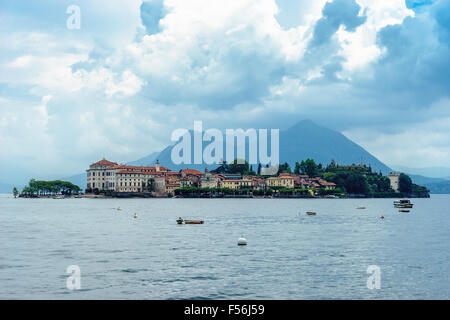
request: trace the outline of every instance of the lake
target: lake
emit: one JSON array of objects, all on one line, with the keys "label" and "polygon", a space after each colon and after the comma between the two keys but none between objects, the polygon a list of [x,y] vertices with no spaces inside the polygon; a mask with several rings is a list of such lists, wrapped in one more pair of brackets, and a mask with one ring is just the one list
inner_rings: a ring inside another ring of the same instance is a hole
[{"label": "lake", "polygon": [[[393,206],[393,199],[33,199],[15,199],[8,195],[0,195],[0,299],[450,299],[450,195],[432,195],[432,199],[412,199],[414,206],[410,213],[400,213]],[[66,281],[70,274],[65,272],[70,265],[79,266],[81,273],[81,289],[67,290]],[[378,266],[380,273],[380,289],[368,289],[368,266]],[[204,219],[204,225],[177,225],[175,219],[180,216],[189,219]],[[248,246],[237,246],[237,241],[242,235],[248,240]],[[307,216],[305,211],[316,211],[316,216]],[[365,206],[366,210],[356,210],[360,206]]]}]

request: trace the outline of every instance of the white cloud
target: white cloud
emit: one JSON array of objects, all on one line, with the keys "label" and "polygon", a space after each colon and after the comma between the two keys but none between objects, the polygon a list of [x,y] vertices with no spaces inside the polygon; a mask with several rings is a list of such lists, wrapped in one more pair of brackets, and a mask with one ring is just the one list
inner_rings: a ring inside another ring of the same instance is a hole
[{"label": "white cloud", "polygon": [[[147,35],[140,19],[141,0],[128,1],[80,1],[82,19],[80,31],[67,31],[64,23],[60,26],[44,8],[58,5],[43,1],[43,11],[36,13],[21,8],[29,24],[16,23],[0,33],[4,46],[0,55],[0,142],[12,152],[2,155],[2,162],[16,162],[42,164],[49,170],[84,167],[87,161],[107,154],[119,161],[131,160],[157,150],[169,142],[170,132],[173,128],[190,126],[195,119],[202,119],[212,126],[274,125],[283,128],[305,117],[335,125],[389,163],[402,163],[414,156],[418,163],[448,160],[448,145],[444,142],[449,108],[444,99],[429,108],[424,121],[414,111],[439,99],[437,93],[427,102],[416,103],[417,92],[405,89],[387,93],[376,85],[402,82],[403,68],[394,70],[381,80],[377,73],[386,49],[377,40],[380,31],[387,25],[399,25],[415,14],[406,8],[403,0],[357,0],[366,21],[350,32],[342,27],[334,34],[330,45],[312,53],[307,50],[326,1],[300,1],[301,10],[292,18],[290,27],[278,22],[283,18],[275,0],[190,1],[180,0],[164,0],[165,15]],[[409,124],[395,132],[388,131],[406,108]],[[436,35],[427,39],[427,48],[441,47]],[[386,152],[390,142],[396,140],[395,152]],[[426,152],[419,151],[410,141],[417,141]],[[5,16],[16,17],[18,12],[6,12]],[[289,10],[289,3],[285,1],[282,10]],[[420,70],[415,73],[420,80]],[[432,113],[440,115],[438,120]]]}]

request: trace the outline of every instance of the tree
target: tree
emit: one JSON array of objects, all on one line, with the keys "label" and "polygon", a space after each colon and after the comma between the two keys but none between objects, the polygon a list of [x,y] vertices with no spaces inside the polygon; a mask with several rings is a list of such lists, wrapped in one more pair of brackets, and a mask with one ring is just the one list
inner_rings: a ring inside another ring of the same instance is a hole
[{"label": "tree", "polygon": [[365,176],[358,174],[349,174],[345,180],[345,187],[348,193],[355,194],[363,194],[367,195],[370,191],[369,186],[367,182],[367,178]]},{"label": "tree", "polygon": [[309,158],[306,160],[302,160],[302,162],[300,164],[300,169],[303,174],[307,174],[310,177],[316,177],[318,174],[318,167],[314,160]]},{"label": "tree", "polygon": [[262,174],[261,173],[261,169],[262,167],[261,163],[258,163],[257,174],[258,175]]},{"label": "tree", "polygon": [[287,162],[283,164],[280,164],[279,167],[278,173],[291,173],[291,171],[288,163]]},{"label": "tree", "polygon": [[412,190],[412,186],[413,184],[411,179],[408,175],[401,173],[399,177],[399,191],[403,193],[410,193]]},{"label": "tree", "polygon": [[242,175],[247,172],[249,172],[249,164],[247,161],[235,159],[235,160],[231,162],[228,166],[228,173],[239,173]]},{"label": "tree", "polygon": [[301,163],[297,162],[295,163],[294,174],[300,174],[301,171],[300,164]]},{"label": "tree", "polygon": [[17,196],[18,196],[19,192],[17,188],[15,187],[13,189],[13,193],[15,199]]}]

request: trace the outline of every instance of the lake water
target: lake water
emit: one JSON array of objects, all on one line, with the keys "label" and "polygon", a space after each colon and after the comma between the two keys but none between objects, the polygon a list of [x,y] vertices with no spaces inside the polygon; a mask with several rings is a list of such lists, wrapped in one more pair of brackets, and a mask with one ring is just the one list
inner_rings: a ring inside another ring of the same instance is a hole
[{"label": "lake water", "polygon": [[[430,199],[413,199],[414,207],[410,213],[400,213],[393,207],[393,199],[60,199],[15,199],[8,195],[1,195],[0,203],[0,299],[349,299],[450,299],[450,195],[435,195]],[[68,265],[78,265],[81,271],[81,290],[68,290],[66,286]],[[367,268],[371,265],[379,266],[381,273],[381,288],[370,290],[367,286]],[[180,217],[205,220],[205,225],[177,225],[175,219]],[[248,239],[248,246],[237,247],[237,240],[242,235]],[[306,216],[305,211],[316,211],[318,216]],[[356,210],[357,206],[366,206],[366,210]]]}]

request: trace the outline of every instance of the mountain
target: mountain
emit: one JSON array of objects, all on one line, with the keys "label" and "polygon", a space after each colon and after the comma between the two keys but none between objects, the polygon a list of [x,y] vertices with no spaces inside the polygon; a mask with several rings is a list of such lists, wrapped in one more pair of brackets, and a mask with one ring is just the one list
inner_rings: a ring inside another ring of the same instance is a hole
[{"label": "mountain", "polygon": [[397,171],[403,172],[407,172],[414,175],[420,175],[433,178],[440,178],[444,179],[449,180],[450,172],[450,168],[448,167],[434,167],[416,168],[401,166],[396,166],[393,168]]},{"label": "mountain", "polygon": [[[320,126],[309,120],[305,120],[298,123],[294,126],[286,130],[280,130],[279,143],[279,147],[280,163],[288,162],[292,169],[296,161],[300,161],[309,158],[313,158],[316,162],[325,165],[329,164],[333,159],[339,164],[365,163],[378,171],[382,171],[385,174],[391,172],[391,169],[360,146],[347,138],[342,134],[333,130]],[[206,166],[210,170],[216,168],[218,165],[192,164],[183,164],[179,165],[172,163],[171,154],[174,144],[164,149],[157,157],[161,165],[173,170],[178,170],[182,168],[190,168],[203,171]],[[191,158],[193,158],[193,135],[191,130]],[[210,143],[203,142],[203,149]],[[248,142],[246,148],[246,154],[248,157]],[[270,137],[267,144],[270,146]],[[225,149],[223,153],[225,158],[226,154]],[[236,145],[235,147],[235,156],[236,154]]]},{"label": "mountain", "polygon": [[80,174],[75,175],[68,177],[62,178],[59,180],[68,181],[78,186],[83,190],[86,188],[86,173],[82,173]]},{"label": "mountain", "polygon": [[416,175],[405,172],[405,173],[409,175],[413,182],[419,185],[424,185],[429,184],[442,182],[447,180],[443,178],[433,178],[420,175]]},{"label": "mountain", "polygon": [[[330,163],[333,159],[339,164],[353,164],[364,163],[385,174],[392,171],[389,167],[368,152],[363,148],[346,137],[341,133],[316,124],[309,120],[304,120],[292,127],[284,130],[280,130],[279,141],[279,151],[280,163],[288,163],[294,169],[295,162],[310,158],[325,166]],[[130,165],[154,165],[157,158],[160,164],[174,171],[186,168],[196,169],[202,171],[206,168],[210,170],[217,168],[217,164],[206,165],[206,164],[174,164],[171,156],[173,147],[177,144],[173,144],[160,152],[155,152],[137,160],[127,163]],[[83,188],[86,186],[86,173],[76,175],[60,179],[69,181]],[[193,139],[193,133],[191,130],[191,163],[193,163],[194,146]],[[12,188],[7,184],[0,188],[6,192],[11,192]],[[248,161],[249,146],[247,141],[245,148],[246,158]],[[203,142],[203,150],[211,143],[209,142]],[[237,146],[235,146],[234,158],[237,158]],[[223,148],[223,158],[226,158],[225,145]],[[270,151],[270,133],[268,139],[268,145]],[[253,165],[253,169],[256,170],[257,165]],[[439,181],[429,181],[430,183]],[[225,141],[225,133],[223,136]]]},{"label": "mountain", "polygon": [[425,184],[425,188],[426,186],[430,191],[430,193],[435,194],[450,194],[450,181],[448,180],[443,180],[445,181],[440,182]]},{"label": "mountain", "polygon": [[153,166],[160,152],[154,152],[149,155],[134,161],[129,162],[126,164],[133,166]]},{"label": "mountain", "polygon": [[329,164],[333,159],[339,164],[353,164],[364,163],[379,171],[381,171],[386,174],[393,170],[383,163],[360,146],[346,137],[341,133],[316,124],[310,120],[305,120],[298,123],[294,126],[284,131],[280,131],[280,163],[288,162],[292,168],[296,161],[300,161],[307,158],[312,158],[318,163],[325,165]]}]

